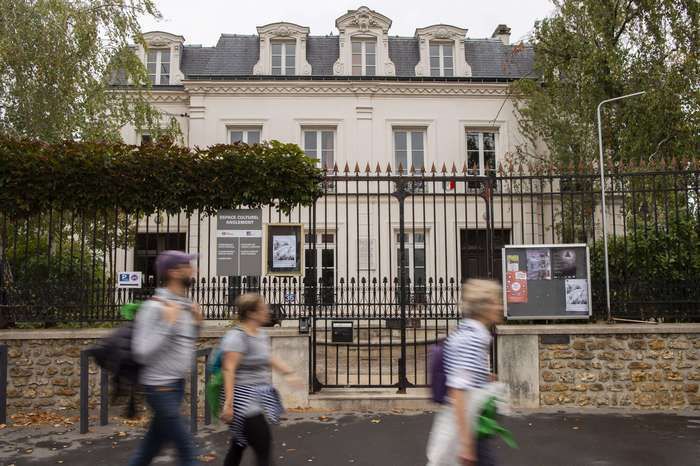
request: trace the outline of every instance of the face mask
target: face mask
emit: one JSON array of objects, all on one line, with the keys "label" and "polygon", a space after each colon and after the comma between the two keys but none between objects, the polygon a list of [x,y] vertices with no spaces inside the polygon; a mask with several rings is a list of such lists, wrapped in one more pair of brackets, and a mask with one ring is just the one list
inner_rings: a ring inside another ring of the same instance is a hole
[{"label": "face mask", "polygon": [[194,281],[195,280],[191,277],[181,277],[180,280],[182,286],[189,289],[192,285]]}]

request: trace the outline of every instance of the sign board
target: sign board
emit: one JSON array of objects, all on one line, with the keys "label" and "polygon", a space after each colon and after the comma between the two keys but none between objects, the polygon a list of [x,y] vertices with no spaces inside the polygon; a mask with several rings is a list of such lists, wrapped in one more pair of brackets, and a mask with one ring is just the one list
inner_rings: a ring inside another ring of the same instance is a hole
[{"label": "sign board", "polygon": [[124,272],[118,272],[118,279],[117,288],[142,288],[142,272],[134,271],[128,271]]},{"label": "sign board", "polygon": [[262,209],[227,209],[217,212],[217,276],[262,276]]},{"label": "sign board", "polygon": [[592,313],[589,251],[587,244],[563,244],[561,245],[538,245],[504,246],[503,253],[504,314],[508,320],[567,319],[588,319]]},{"label": "sign board", "polygon": [[303,225],[299,224],[275,224],[273,225],[266,225],[266,232],[265,237],[266,241],[265,254],[266,274],[271,275],[276,275],[299,276],[303,274],[304,260],[304,236]]}]

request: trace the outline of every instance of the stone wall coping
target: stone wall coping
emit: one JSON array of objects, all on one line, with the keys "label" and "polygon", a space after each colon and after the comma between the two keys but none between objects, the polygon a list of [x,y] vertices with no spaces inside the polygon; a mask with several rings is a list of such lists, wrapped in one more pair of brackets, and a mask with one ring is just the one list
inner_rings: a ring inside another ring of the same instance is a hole
[{"label": "stone wall coping", "polygon": [[[96,329],[50,329],[28,330],[0,330],[0,343],[9,340],[72,340],[95,339],[103,338],[115,329]],[[297,328],[272,328],[266,330],[271,338],[288,337],[299,337],[308,338],[308,335],[300,334]],[[206,327],[200,332],[200,338],[213,338],[222,337],[230,328]]]},{"label": "stone wall coping", "polygon": [[590,335],[623,334],[700,334],[700,323],[681,323],[679,324],[612,324],[560,325],[502,325],[496,327],[496,335],[540,335],[563,334]]}]

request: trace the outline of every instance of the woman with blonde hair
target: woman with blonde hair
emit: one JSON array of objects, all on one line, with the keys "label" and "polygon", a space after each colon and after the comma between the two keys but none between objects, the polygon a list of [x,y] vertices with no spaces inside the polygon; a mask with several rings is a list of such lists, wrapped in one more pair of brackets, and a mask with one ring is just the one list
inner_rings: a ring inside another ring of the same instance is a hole
[{"label": "woman with blonde hair", "polygon": [[262,296],[254,293],[240,295],[236,302],[240,324],[226,334],[221,343],[222,368],[224,383],[221,419],[230,425],[232,436],[229,450],[224,462],[224,466],[236,466],[240,464],[244,450],[249,444],[255,452],[258,466],[269,466],[272,460],[270,423],[277,423],[283,410],[279,394],[272,384],[271,369],[275,369],[288,377],[287,381],[296,386],[301,386],[302,382],[284,362],[271,354],[270,339],[262,327],[270,321],[270,311]]},{"label": "woman with blonde hair", "polygon": [[451,333],[445,343],[443,357],[446,380],[448,405],[436,417],[428,447],[429,466],[466,465],[490,466],[494,463],[487,440],[478,439],[470,418],[470,402],[474,393],[483,388],[493,380],[489,357],[492,338],[490,328],[503,320],[502,286],[495,281],[471,279],[463,284],[460,306],[463,318],[455,331]]}]

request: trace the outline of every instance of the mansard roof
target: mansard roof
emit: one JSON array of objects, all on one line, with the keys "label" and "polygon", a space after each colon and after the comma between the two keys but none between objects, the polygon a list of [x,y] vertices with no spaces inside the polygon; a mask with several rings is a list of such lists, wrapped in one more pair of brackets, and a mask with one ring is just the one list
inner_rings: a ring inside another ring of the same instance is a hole
[{"label": "mansard roof", "polygon": [[[215,47],[184,46],[181,58],[181,69],[187,79],[203,78],[242,77],[253,76],[253,67],[258,62],[260,50],[259,35],[250,35],[222,34]],[[535,77],[534,67],[534,54],[531,46],[506,45],[499,38],[481,39],[466,38],[465,43],[465,54],[467,63],[471,66],[472,78],[497,78],[516,79],[526,77]],[[333,77],[333,65],[339,56],[339,36],[307,36],[307,59],[312,67],[312,77]],[[416,78],[415,67],[419,60],[419,40],[414,37],[389,36],[389,56],[395,65],[397,78]]]}]

